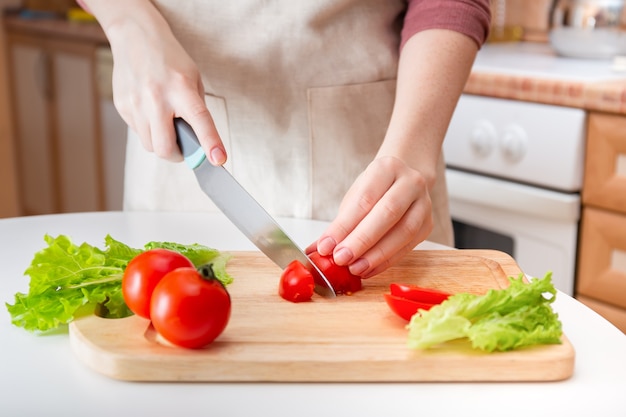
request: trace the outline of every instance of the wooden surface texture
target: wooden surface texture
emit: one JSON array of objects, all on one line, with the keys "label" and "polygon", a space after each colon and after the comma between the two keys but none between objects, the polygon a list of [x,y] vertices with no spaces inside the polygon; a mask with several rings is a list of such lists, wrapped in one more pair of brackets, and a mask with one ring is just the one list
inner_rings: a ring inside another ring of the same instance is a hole
[{"label": "wooden surface texture", "polygon": [[77,320],[70,325],[70,340],[73,351],[84,363],[96,371],[113,378],[136,381],[281,381],[339,382],[458,381],[552,381],[570,378],[574,367],[574,349],[564,335],[562,344],[540,346],[503,353],[485,353],[471,349],[467,342],[459,341],[425,351],[415,351],[408,348],[406,322],[393,314],[384,301],[383,293],[388,292],[390,282],[412,283],[453,292],[485,293],[488,289],[507,287],[509,276],[517,276],[521,272],[514,260],[504,253],[490,250],[444,250],[440,251],[414,251],[396,265],[377,277],[364,281],[364,289],[350,296],[325,299],[315,295],[312,302],[294,304],[279,298],[277,288],[281,270],[259,252],[235,252],[227,268],[236,280],[228,287],[232,300],[232,315],[226,330],[215,342],[201,350],[190,350],[174,347],[162,342],[147,320],[135,316],[123,319],[104,319],[93,316]]}]

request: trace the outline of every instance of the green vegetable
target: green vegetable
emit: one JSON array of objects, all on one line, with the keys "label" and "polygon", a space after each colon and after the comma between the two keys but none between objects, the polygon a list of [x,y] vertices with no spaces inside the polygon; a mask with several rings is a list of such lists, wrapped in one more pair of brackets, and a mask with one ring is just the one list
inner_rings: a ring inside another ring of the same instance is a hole
[{"label": "green vegetable", "polygon": [[468,338],[474,348],[489,352],[498,351],[506,351],[536,344],[561,344],[562,327],[557,315],[552,309],[550,304],[555,300],[556,292],[551,280],[551,273],[547,273],[543,279],[532,279],[529,283],[525,283],[521,274],[518,278],[509,277],[510,284],[506,289],[488,291],[485,295],[480,296],[466,293],[455,294],[441,304],[413,316],[409,324],[408,347],[416,349],[426,349],[455,339]]},{"label": "green vegetable", "polygon": [[225,269],[229,256],[218,251],[198,244],[186,245],[168,242],[148,242],[143,249],[134,249],[108,235],[105,238],[105,250],[85,243],[75,245],[68,236],[60,235],[56,238],[46,235],[44,239],[48,246],[36,253],[25,274],[30,277],[29,290],[27,294],[16,292],[14,305],[6,304],[14,325],[30,331],[48,331],[70,322],[79,316],[96,313],[107,318],[121,318],[132,314],[124,302],[121,287],[122,276],[128,262],[135,256],[145,250],[160,247],[179,251],[190,259],[196,267],[212,262],[217,277],[225,286],[232,282],[232,278]]}]

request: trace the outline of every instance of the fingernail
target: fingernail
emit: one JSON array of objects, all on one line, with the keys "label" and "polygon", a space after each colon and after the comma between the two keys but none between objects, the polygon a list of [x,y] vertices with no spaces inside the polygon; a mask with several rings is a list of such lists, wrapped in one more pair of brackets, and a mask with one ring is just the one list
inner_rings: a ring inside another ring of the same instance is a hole
[{"label": "fingernail", "polygon": [[226,158],[226,155],[224,151],[221,147],[217,146],[213,148],[212,148],[210,152],[210,162],[214,165],[221,165],[225,162]]},{"label": "fingernail", "polygon": [[353,255],[350,249],[346,248],[340,248],[340,249],[336,251],[333,255],[334,260],[337,265],[346,265],[352,260],[353,256]]},{"label": "fingernail", "polygon": [[317,248],[318,253],[323,256],[330,255],[334,249],[336,245],[336,244],[335,240],[331,237],[325,237],[318,243]]},{"label": "fingernail", "polygon": [[352,264],[349,267],[350,272],[354,275],[360,276],[366,271],[369,269],[369,263],[366,259],[362,258],[360,258]]}]

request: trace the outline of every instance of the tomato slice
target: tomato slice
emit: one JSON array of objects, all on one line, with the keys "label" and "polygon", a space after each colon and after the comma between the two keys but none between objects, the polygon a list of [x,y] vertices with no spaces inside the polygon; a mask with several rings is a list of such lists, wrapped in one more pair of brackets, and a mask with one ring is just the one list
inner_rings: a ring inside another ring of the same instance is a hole
[{"label": "tomato slice", "polygon": [[421,309],[428,310],[436,304],[432,304],[421,302],[415,301],[404,298],[390,294],[386,293],[384,296],[387,303],[391,310],[400,317],[410,322],[412,316],[416,314]]},{"label": "tomato slice", "polygon": [[334,261],[332,255],[324,256],[321,255],[316,251],[309,254],[310,260],[319,268],[329,281],[333,288],[336,294],[344,294],[349,295],[362,289],[361,277],[351,274],[347,266],[339,266]]},{"label": "tomato slice", "polygon": [[311,300],[314,292],[315,285],[313,276],[309,270],[300,262],[298,260],[294,260],[287,266],[281,275],[281,279],[279,285],[279,295],[285,300],[297,303]]},{"label": "tomato slice", "polygon": [[392,295],[414,301],[429,304],[439,304],[449,298],[451,294],[441,291],[433,289],[421,287],[410,284],[390,283],[390,290]]}]

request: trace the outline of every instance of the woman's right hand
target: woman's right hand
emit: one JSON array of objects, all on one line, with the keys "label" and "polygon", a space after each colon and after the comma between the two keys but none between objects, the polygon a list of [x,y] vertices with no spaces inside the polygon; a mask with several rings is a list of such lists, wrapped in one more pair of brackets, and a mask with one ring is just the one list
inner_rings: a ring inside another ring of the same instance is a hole
[{"label": "woman's right hand", "polygon": [[162,158],[172,161],[182,161],[182,156],[176,142],[173,119],[179,117],[187,121],[195,132],[211,163],[221,166],[226,160],[225,150],[204,100],[204,89],[200,73],[195,63],[180,44],[159,12],[149,0],[129,0],[113,2],[109,0],[82,0],[101,25],[110,43],[114,61],[113,76],[113,97],[115,106],[123,119],[140,138],[144,148]]}]

